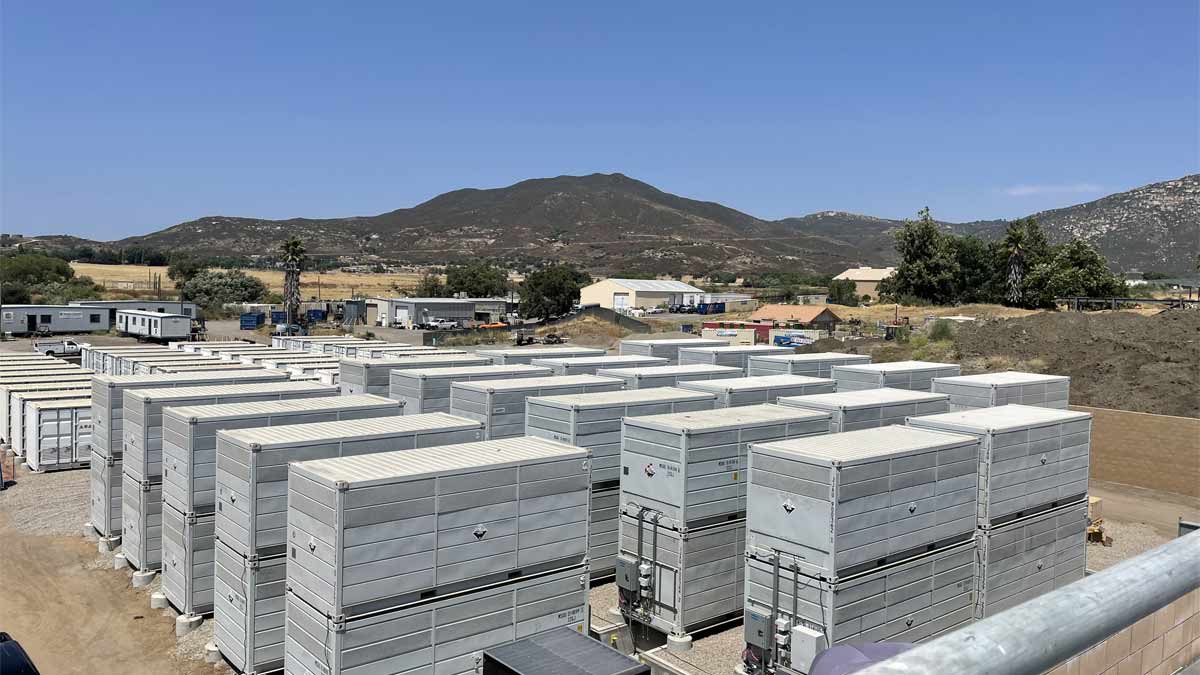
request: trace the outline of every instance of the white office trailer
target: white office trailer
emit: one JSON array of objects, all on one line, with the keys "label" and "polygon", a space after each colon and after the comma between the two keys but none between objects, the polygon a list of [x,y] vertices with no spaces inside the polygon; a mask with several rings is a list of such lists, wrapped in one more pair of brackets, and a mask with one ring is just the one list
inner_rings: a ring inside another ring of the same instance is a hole
[{"label": "white office trailer", "polygon": [[632,356],[603,356],[559,358],[538,358],[531,361],[532,365],[549,368],[554,375],[594,375],[600,368],[632,368],[662,366],[669,364],[666,359],[656,357]]},{"label": "white office trailer", "polygon": [[26,378],[15,378],[7,380],[0,380],[0,439],[7,443],[11,441],[8,426],[9,414],[12,394],[16,393],[38,391],[50,391],[60,389],[80,388],[90,390],[92,375],[87,373],[74,373],[68,376],[61,375],[55,376],[37,376]]},{"label": "white office trailer", "polygon": [[835,433],[904,424],[907,418],[943,413],[950,411],[948,395],[928,392],[886,388],[778,398],[777,403],[784,406],[804,408],[828,412],[832,415],[831,432]]},{"label": "white office trailer", "polygon": [[25,420],[28,407],[33,403],[45,401],[52,401],[83,398],[90,398],[90,392],[86,384],[82,383],[60,385],[59,389],[15,392],[10,394],[9,399],[7,431],[9,435],[8,442],[15,455],[25,456]]},{"label": "white office trailer", "polygon": [[880,388],[884,387],[920,391],[931,391],[933,378],[958,376],[960,372],[960,365],[918,361],[901,361],[888,363],[849,365],[845,366],[837,365],[832,366],[832,377],[838,382],[838,392]]},{"label": "white office trailer", "polygon": [[117,310],[115,329],[120,333],[150,339],[164,341],[190,337],[192,317],[181,314],[177,314],[139,310]]},{"label": "white office trailer", "polygon": [[623,419],[622,426],[619,545],[616,570],[621,612],[627,619],[666,633],[673,648],[688,648],[690,632],[736,618],[742,614],[744,578],[746,479],[746,460],[750,443],[828,434],[829,414],[774,405],[759,405]]},{"label": "white office trailer", "polygon": [[163,410],[163,504],[164,530],[162,542],[163,590],[169,602],[181,613],[192,615],[212,612],[213,567],[216,489],[216,433],[220,430],[274,427],[398,416],[401,410],[398,402],[375,396],[335,396],[205,405],[170,406]]},{"label": "white office trailer", "polygon": [[514,365],[506,366],[481,365],[463,367],[399,369],[390,371],[389,397],[404,403],[404,414],[414,414],[436,412],[450,412],[450,392],[452,383],[486,380],[546,377],[552,374],[549,368],[530,365]]},{"label": "white office trailer", "polygon": [[88,464],[91,453],[91,397],[60,400],[34,402],[27,406],[24,431],[26,463],[31,471],[40,472],[84,467]]},{"label": "white office trailer", "polygon": [[824,352],[820,353],[752,356],[747,360],[747,375],[752,376],[759,376],[787,374],[826,378],[832,377],[832,366],[837,365],[859,365],[871,363],[871,357],[864,355]]},{"label": "white office trailer", "polygon": [[832,379],[793,375],[773,375],[769,376],[733,378],[702,381],[682,381],[678,386],[682,388],[713,393],[717,396],[717,407],[733,407],[773,403],[780,397],[800,396],[835,392],[836,383]]},{"label": "white office trailer", "polygon": [[[218,432],[217,443],[216,547],[219,556],[233,556],[225,567],[248,573],[256,564],[259,569],[286,555],[288,507],[288,462],[440,446],[477,441],[481,436],[480,424],[450,415],[436,414],[388,417]],[[242,604],[256,575],[247,573],[240,584],[231,584],[228,577],[215,577],[214,608],[214,639],[220,651],[236,665],[240,654],[266,659],[282,638],[279,630],[266,628],[279,625],[278,606],[283,591],[282,587],[257,585],[257,602]],[[269,670],[266,660],[238,666],[245,672],[264,672]]]},{"label": "white office trailer", "polygon": [[[287,580],[289,625],[317,627],[365,619],[370,629],[346,628],[344,639],[326,646],[330,673],[360,671],[368,658],[377,672],[398,672],[423,667],[431,672],[472,672],[477,651],[558,626],[583,624],[586,601],[589,470],[587,450],[543,439],[484,441],[444,448],[292,463],[289,468]],[[462,616],[436,618],[439,603],[456,596]],[[456,647],[447,632],[452,621],[475,634]],[[419,624],[428,631],[431,624],[448,624],[418,640],[397,639]],[[540,592],[527,592],[530,581],[560,581]],[[379,644],[369,657],[356,644],[365,639]],[[286,662],[304,666],[311,661],[289,655]],[[502,588],[509,592],[498,598],[491,594]]]},{"label": "white office trailer", "polygon": [[714,409],[716,395],[675,388],[655,388],[631,391],[615,391],[526,398],[526,433],[530,436],[549,439],[588,449],[592,455],[592,492],[589,519],[589,567],[594,578],[612,577],[617,550],[620,480],[621,424],[622,418]]},{"label": "white office trailer", "polygon": [[1030,406],[1006,405],[997,407],[966,410],[909,419],[907,425],[918,428],[976,435],[981,438],[978,507],[978,526],[983,529],[997,527],[1018,518],[1086,499],[1090,458],[1091,413]]},{"label": "white office trailer", "polygon": [[603,356],[607,352],[603,349],[569,346],[531,346],[527,347],[491,349],[483,349],[476,351],[477,355],[490,358],[495,365],[531,364],[533,359],[546,358],[567,358]]},{"label": "white office trailer", "polygon": [[90,513],[92,525],[102,537],[119,537],[121,532],[121,485],[124,432],[123,414],[124,392],[130,389],[180,387],[283,381],[289,378],[281,371],[255,370],[251,371],[219,371],[195,373],[177,373],[142,376],[96,376],[92,378],[93,426],[93,447]]},{"label": "white office trailer", "polygon": [[483,357],[464,354],[432,354],[399,358],[368,359],[348,358],[341,358],[339,372],[339,385],[344,394],[369,393],[384,396],[389,395],[390,381],[390,371],[394,369],[406,369],[440,367],[459,367],[489,365],[490,361]]},{"label": "white office trailer", "polygon": [[977,566],[975,543],[965,543],[904,560],[837,582],[804,576],[795,570],[793,558],[781,555],[769,561],[751,557],[745,559],[746,599],[743,621],[747,649],[742,654],[761,671],[799,675],[809,673],[814,657],[831,645],[888,642],[910,643],[927,641],[973,622],[973,600]]},{"label": "white office trailer", "polygon": [[451,383],[450,413],[483,422],[485,438],[492,440],[526,435],[526,399],[532,397],[551,396],[622,390],[621,380],[590,375],[574,375]]},{"label": "white office trailer", "polygon": [[955,377],[935,378],[932,385],[932,391],[949,394],[951,410],[961,410],[1014,404],[1062,409],[1068,409],[1070,377],[1011,371]]},{"label": "white office trailer", "polygon": [[780,553],[795,561],[801,574],[837,582],[885,564],[974,539],[980,441],[977,436],[930,431],[902,426],[891,426],[751,445],[748,471],[747,528],[747,555],[768,561]]},{"label": "white office trailer", "polygon": [[186,373],[220,371],[233,371],[262,370],[262,367],[227,361],[218,361],[214,363],[190,363],[158,364],[152,367],[151,374],[170,373]]},{"label": "white office trailer", "polygon": [[696,363],[729,366],[739,368],[745,373],[747,369],[748,359],[752,356],[778,355],[795,353],[793,348],[767,345],[729,345],[714,347],[687,347],[679,349],[679,364],[689,364]]},{"label": "white office trailer", "polygon": [[627,368],[603,368],[596,371],[596,375],[621,379],[628,390],[656,388],[661,387],[677,387],[681,382],[743,377],[743,370],[734,367],[699,364],[690,364]]},{"label": "white office trailer", "polygon": [[693,338],[667,339],[637,339],[633,338],[621,340],[619,344],[619,354],[624,355],[647,356],[663,358],[667,359],[669,365],[679,364],[679,349],[684,348],[711,347],[728,346],[728,341],[717,339],[695,337]]},{"label": "white office trailer", "polygon": [[976,535],[980,565],[976,597],[975,618],[983,619],[1079,580],[1086,575],[1088,509],[1086,498],[1081,501],[1015,520],[997,528],[979,531]]}]

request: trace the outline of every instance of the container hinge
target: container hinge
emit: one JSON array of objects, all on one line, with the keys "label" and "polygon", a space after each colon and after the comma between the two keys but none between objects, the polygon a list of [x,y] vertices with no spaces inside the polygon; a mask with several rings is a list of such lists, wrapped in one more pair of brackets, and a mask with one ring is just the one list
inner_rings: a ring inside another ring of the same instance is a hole
[{"label": "container hinge", "polygon": [[185,519],[188,524],[194,524],[198,521],[198,517],[194,513],[186,514]]},{"label": "container hinge", "polygon": [[345,631],[346,627],[346,617],[343,615],[337,615],[331,619],[332,626],[334,631],[341,632]]},{"label": "container hinge", "polygon": [[251,569],[257,569],[259,565],[259,557],[257,554],[253,554],[247,557],[247,567]]}]

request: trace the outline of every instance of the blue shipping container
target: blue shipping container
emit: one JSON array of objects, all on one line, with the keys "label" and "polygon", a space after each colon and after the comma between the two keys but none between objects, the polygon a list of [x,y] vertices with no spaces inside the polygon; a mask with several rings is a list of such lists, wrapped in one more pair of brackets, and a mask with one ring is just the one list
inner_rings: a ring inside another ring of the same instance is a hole
[{"label": "blue shipping container", "polygon": [[322,309],[309,309],[306,314],[308,322],[317,322],[324,321],[326,317],[326,311]]},{"label": "blue shipping container", "polygon": [[264,313],[245,313],[240,316],[240,330],[253,330],[265,323],[266,317]]},{"label": "blue shipping container", "polygon": [[697,309],[697,313],[703,315],[708,315],[724,313],[725,311],[725,303],[721,302],[716,303],[700,303]]},{"label": "blue shipping container", "polygon": [[271,311],[271,322],[276,324],[281,323],[287,323],[288,315],[286,311]]}]

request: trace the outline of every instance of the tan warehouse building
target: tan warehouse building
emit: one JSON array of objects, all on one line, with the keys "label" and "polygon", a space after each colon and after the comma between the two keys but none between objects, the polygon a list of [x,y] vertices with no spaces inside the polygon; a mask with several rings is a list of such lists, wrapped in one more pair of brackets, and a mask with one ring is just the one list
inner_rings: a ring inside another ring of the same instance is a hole
[{"label": "tan warehouse building", "polygon": [[619,311],[626,309],[655,307],[660,305],[685,304],[698,304],[705,292],[701,289],[679,281],[667,280],[643,280],[610,278],[599,281],[581,289],[581,305],[595,305]]},{"label": "tan warehouse building", "polygon": [[878,287],[881,282],[895,274],[895,268],[890,267],[884,268],[860,267],[848,269],[833,278],[836,280],[850,280],[855,282],[857,297],[861,299],[865,297],[870,301],[878,300]]}]

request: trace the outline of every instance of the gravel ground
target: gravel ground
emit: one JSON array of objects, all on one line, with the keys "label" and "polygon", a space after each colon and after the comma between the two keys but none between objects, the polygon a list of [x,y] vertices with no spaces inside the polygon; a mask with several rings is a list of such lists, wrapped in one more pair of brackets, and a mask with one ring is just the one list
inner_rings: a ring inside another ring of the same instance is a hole
[{"label": "gravel ground", "polygon": [[741,624],[694,640],[691,651],[673,654],[664,648],[655,651],[655,656],[664,661],[696,675],[731,675],[740,662],[740,655],[744,647],[744,632]]},{"label": "gravel ground", "polygon": [[1166,543],[1169,539],[1145,523],[1132,523],[1106,519],[1103,524],[1105,534],[1113,539],[1112,546],[1106,547],[1097,543],[1088,543],[1087,568],[1095,571],[1099,571],[1152,549]]},{"label": "gravel ground", "polygon": [[[0,509],[8,513],[13,528],[25,534],[40,535],[73,535],[82,533],[83,524],[87,521],[90,501],[89,472],[86,468],[37,474],[21,468],[18,458],[15,483],[8,483],[8,489],[0,492]],[[3,461],[6,480],[11,480],[12,455],[0,454]]]},{"label": "gravel ground", "polygon": [[609,610],[617,607],[618,603],[618,593],[615,581],[592,587],[589,592],[589,604],[593,615],[608,616]]}]

